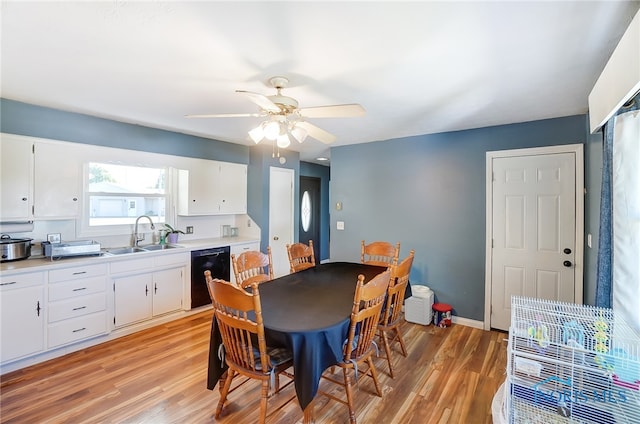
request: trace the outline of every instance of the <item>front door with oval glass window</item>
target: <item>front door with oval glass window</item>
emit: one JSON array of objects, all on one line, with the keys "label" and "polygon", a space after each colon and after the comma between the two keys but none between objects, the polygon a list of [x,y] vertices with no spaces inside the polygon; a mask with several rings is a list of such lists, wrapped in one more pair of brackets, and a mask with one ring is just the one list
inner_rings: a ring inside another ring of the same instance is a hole
[{"label": "front door with oval glass window", "polygon": [[313,240],[314,246],[314,251],[316,258],[316,263],[320,263],[319,255],[321,247],[319,226],[320,218],[320,179],[312,177],[300,177],[300,194],[299,215],[300,219],[299,230],[299,242],[308,244],[309,240]]}]

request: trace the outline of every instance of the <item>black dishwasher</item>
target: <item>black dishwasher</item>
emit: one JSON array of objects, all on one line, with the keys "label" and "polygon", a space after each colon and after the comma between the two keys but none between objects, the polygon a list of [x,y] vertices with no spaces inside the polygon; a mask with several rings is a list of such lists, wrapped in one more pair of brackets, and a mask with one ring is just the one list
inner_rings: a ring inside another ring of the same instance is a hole
[{"label": "black dishwasher", "polygon": [[226,281],[230,281],[230,246],[220,247],[191,251],[191,308],[195,308],[203,305],[212,304],[204,276],[204,270],[210,270],[213,278],[223,279]]}]

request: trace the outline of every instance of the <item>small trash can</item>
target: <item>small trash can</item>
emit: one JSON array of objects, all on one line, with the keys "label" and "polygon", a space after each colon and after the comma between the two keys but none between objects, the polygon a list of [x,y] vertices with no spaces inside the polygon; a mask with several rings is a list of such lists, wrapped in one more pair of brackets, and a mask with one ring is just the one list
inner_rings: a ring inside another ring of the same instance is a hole
[{"label": "small trash can", "polygon": [[405,300],[405,319],[410,322],[425,325],[431,324],[432,320],[432,308],[434,297],[433,291],[429,289],[429,287],[421,285],[411,285],[412,296]]},{"label": "small trash can", "polygon": [[435,326],[444,327],[449,327],[451,324],[451,313],[452,309],[451,305],[444,303],[436,303],[432,305],[433,313],[433,322]]}]

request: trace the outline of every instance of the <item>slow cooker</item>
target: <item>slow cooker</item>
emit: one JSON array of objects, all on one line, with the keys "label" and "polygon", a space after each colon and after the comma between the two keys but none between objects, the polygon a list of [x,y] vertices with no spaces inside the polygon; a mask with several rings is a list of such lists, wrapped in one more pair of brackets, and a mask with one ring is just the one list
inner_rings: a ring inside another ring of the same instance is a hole
[{"label": "slow cooker", "polygon": [[13,239],[8,235],[4,234],[0,236],[0,262],[14,261],[16,260],[27,259],[31,254],[31,241],[34,239],[26,238]]}]

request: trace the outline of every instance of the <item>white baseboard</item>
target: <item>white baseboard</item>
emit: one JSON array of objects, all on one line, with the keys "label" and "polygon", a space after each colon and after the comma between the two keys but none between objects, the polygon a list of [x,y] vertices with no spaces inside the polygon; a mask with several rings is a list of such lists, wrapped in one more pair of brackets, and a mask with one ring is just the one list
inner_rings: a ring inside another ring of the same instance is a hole
[{"label": "white baseboard", "polygon": [[465,318],[464,317],[452,316],[452,321],[453,323],[471,327],[480,329],[484,329],[484,322]]}]

